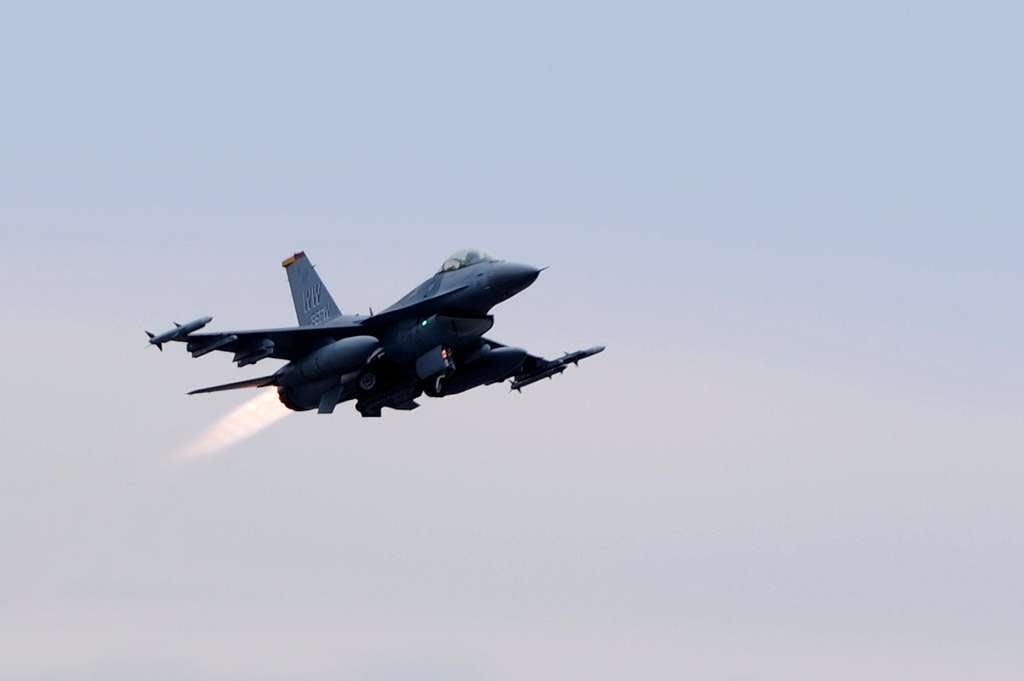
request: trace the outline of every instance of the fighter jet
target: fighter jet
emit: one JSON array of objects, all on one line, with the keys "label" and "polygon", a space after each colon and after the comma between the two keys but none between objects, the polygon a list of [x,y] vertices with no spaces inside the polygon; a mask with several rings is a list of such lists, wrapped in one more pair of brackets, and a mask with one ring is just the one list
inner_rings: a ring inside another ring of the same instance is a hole
[{"label": "fighter jet", "polygon": [[233,353],[233,360],[240,368],[270,358],[286,360],[286,364],[271,374],[191,391],[189,395],[245,388],[276,387],[280,401],[294,411],[316,410],[322,414],[332,413],[339,403],[352,400],[362,417],[380,417],[383,408],[413,410],[422,395],[438,398],[509,380],[511,389],[518,391],[534,382],[560,374],[571,364],[604,351],[600,345],[549,360],[483,336],[494,326],[491,308],[530,287],[543,269],[499,260],[479,249],[465,249],[447,258],[438,271],[384,311],[367,315],[343,315],[304,252],[298,252],[283,261],[298,321],[296,327],[197,333],[212,320],[206,316],[159,334],[147,333],[151,344],[161,349],[165,342],[183,342],[193,357],[200,357],[216,350]]}]

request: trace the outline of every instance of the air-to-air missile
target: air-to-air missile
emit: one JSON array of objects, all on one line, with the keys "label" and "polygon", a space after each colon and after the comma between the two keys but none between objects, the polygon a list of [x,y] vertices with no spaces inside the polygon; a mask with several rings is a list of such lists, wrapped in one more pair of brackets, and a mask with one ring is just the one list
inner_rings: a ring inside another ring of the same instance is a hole
[{"label": "air-to-air missile", "polygon": [[207,316],[189,322],[185,324],[179,324],[175,322],[175,327],[165,332],[156,335],[146,330],[150,344],[155,346],[162,351],[162,344],[177,339],[181,338],[206,326],[212,321],[213,317]]},{"label": "air-to-air missile", "polygon": [[511,384],[511,390],[521,391],[522,388],[545,378],[550,378],[565,371],[569,363],[578,366],[579,361],[604,351],[605,346],[595,346],[587,349],[565,354],[561,357],[539,366],[528,373],[517,375]]}]

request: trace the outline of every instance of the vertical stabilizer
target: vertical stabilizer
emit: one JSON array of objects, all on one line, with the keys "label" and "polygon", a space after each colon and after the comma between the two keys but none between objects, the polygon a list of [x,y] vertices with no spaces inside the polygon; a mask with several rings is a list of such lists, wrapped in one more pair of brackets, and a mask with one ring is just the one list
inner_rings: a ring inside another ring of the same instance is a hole
[{"label": "vertical stabilizer", "polygon": [[298,252],[283,261],[282,265],[286,271],[298,321],[301,326],[316,326],[340,316],[341,312],[304,252]]}]

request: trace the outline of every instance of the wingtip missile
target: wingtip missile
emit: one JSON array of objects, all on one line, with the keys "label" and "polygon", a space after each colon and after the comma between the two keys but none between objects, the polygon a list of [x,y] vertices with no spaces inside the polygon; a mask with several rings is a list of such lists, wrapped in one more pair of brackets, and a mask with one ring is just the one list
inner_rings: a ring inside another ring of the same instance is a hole
[{"label": "wingtip missile", "polygon": [[154,334],[148,331],[145,332],[149,338],[149,344],[155,346],[162,351],[162,344],[174,340],[187,336],[191,333],[203,328],[214,319],[210,316],[206,316],[194,320],[185,324],[180,324],[174,321],[174,328],[159,334]]},{"label": "wingtip missile", "polygon": [[571,353],[566,353],[562,359],[566,362],[570,362],[576,366],[578,366],[580,361],[587,358],[605,351],[605,346],[594,346],[589,348]]},{"label": "wingtip missile", "polygon": [[605,346],[594,346],[589,348],[565,354],[561,357],[546,363],[527,373],[522,373],[514,377],[509,388],[520,393],[523,388],[545,378],[549,379],[564,372],[570,363],[577,366],[580,361],[604,351]]}]

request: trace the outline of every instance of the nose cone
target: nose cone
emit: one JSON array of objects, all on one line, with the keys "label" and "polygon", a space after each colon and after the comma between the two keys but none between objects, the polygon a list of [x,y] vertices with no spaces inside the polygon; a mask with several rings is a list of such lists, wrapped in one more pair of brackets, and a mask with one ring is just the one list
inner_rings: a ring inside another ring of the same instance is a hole
[{"label": "nose cone", "polygon": [[518,293],[528,287],[536,280],[540,273],[539,269],[529,265],[514,263],[497,263],[490,274],[490,285],[508,296]]}]

